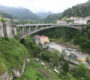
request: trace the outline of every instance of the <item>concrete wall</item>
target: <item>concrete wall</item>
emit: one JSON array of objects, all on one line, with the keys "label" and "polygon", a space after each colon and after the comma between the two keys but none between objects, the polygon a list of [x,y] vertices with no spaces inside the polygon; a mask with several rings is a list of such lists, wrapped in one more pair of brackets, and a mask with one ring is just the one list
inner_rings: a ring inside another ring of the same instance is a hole
[{"label": "concrete wall", "polygon": [[7,37],[9,38],[13,38],[13,36],[11,24],[10,22],[6,22],[6,27]]},{"label": "concrete wall", "polygon": [[0,37],[4,37],[13,38],[12,28],[11,25],[10,21],[8,21],[4,23],[0,21]]},{"label": "concrete wall", "polygon": [[3,24],[0,20],[0,37],[4,37],[3,28]]}]

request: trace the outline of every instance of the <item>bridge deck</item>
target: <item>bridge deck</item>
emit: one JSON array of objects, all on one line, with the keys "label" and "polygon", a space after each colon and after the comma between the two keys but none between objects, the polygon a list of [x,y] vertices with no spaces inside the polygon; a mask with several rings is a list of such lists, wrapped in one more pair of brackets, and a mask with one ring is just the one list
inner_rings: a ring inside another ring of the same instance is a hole
[{"label": "bridge deck", "polygon": [[22,24],[24,25],[20,24],[22,25],[18,25],[16,26],[20,27],[33,26],[78,26],[76,25],[80,26],[83,26],[87,24]]}]

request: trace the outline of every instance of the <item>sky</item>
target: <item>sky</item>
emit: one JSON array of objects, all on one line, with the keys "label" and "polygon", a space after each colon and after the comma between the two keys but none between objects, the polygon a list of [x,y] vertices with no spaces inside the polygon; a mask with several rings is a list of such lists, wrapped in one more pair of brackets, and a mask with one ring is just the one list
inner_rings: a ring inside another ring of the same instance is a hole
[{"label": "sky", "polygon": [[35,13],[42,12],[51,12],[55,13],[62,12],[66,9],[71,7],[77,4],[84,3],[89,0],[0,0],[0,5],[8,6],[13,7],[22,7],[30,9],[31,11]]}]

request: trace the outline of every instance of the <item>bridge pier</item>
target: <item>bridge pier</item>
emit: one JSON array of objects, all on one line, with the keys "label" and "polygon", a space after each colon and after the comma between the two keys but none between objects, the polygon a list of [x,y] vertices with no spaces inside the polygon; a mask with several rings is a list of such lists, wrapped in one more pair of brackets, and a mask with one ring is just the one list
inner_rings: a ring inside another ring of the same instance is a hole
[{"label": "bridge pier", "polygon": [[27,26],[27,33],[30,33],[31,31],[31,30],[30,26]]},{"label": "bridge pier", "polygon": [[20,31],[23,35],[24,31],[24,27],[20,27]]},{"label": "bridge pier", "polygon": [[39,26],[37,26],[36,25],[35,30],[37,30]]},{"label": "bridge pier", "polygon": [[85,29],[85,26],[77,26],[75,27],[79,30]]},{"label": "bridge pier", "polygon": [[20,37],[21,37],[25,35],[24,32],[24,27],[20,27],[20,34],[21,32]]}]

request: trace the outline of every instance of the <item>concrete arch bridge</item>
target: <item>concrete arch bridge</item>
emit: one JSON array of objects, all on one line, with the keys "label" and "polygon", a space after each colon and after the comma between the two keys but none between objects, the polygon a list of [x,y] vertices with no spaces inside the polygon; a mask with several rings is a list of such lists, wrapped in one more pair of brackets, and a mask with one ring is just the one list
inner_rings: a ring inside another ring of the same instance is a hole
[{"label": "concrete arch bridge", "polygon": [[25,37],[37,32],[41,31],[42,30],[48,29],[56,27],[69,27],[79,30],[83,30],[81,29],[85,28],[85,24],[25,24],[21,25],[17,25],[17,26],[20,30],[20,39],[26,38]]}]

